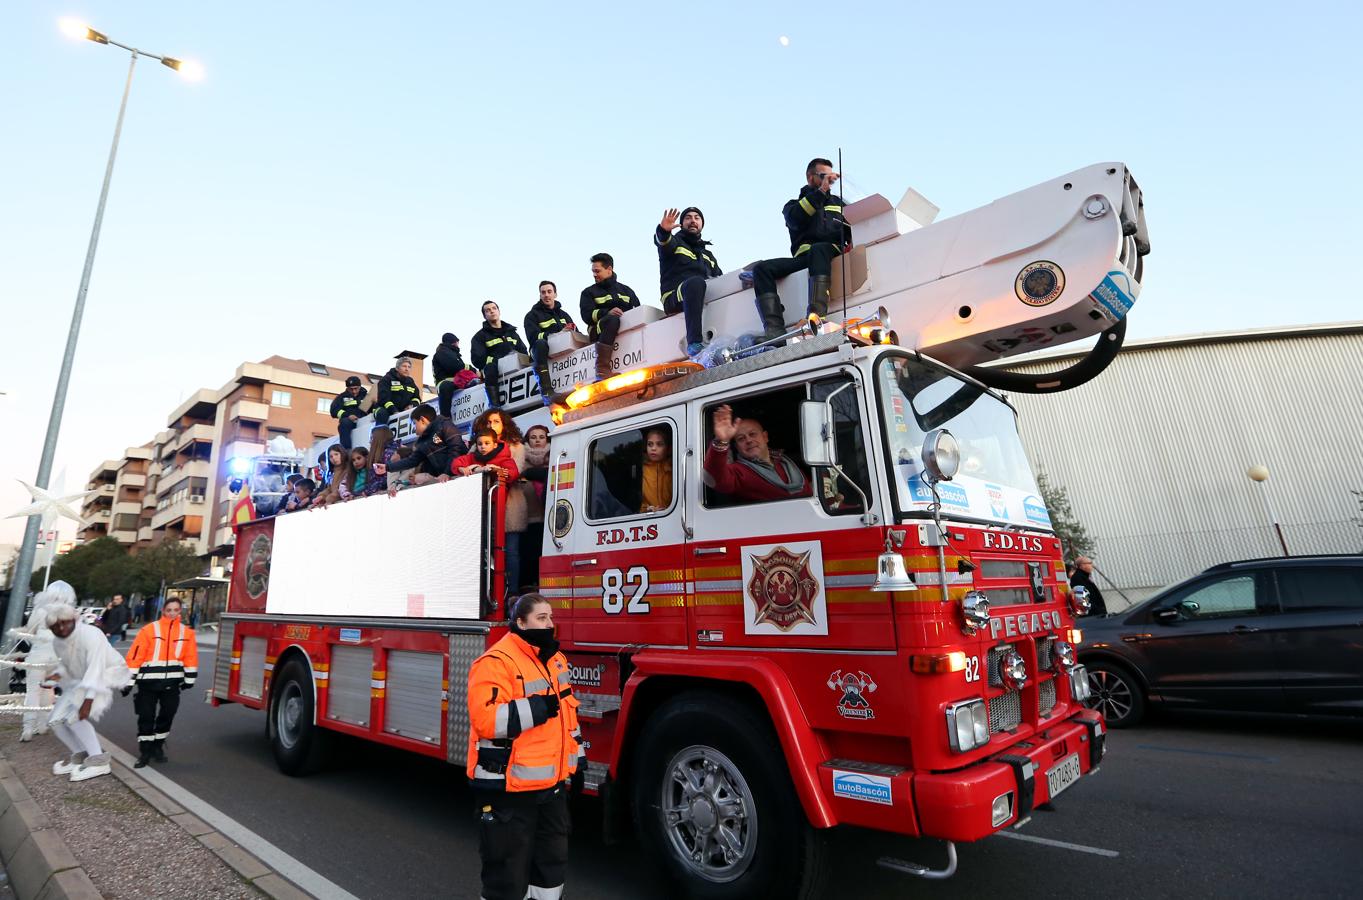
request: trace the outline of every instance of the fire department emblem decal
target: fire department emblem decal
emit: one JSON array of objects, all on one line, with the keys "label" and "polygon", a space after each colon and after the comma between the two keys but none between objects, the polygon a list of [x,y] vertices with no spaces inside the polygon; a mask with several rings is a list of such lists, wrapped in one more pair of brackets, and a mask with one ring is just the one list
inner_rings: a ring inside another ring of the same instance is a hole
[{"label": "fire department emblem decal", "polygon": [[745,632],[749,634],[828,634],[824,592],[820,577],[823,570],[820,545],[816,542],[744,548],[742,573],[744,586]]},{"label": "fire department emblem decal", "polygon": [[265,592],[268,586],[271,556],[272,543],[268,534],[260,533],[253,539],[248,552],[246,562],[245,587],[249,598],[255,600],[260,598]]},{"label": "fire department emblem decal", "polygon": [[838,714],[844,718],[868,720],[875,718],[874,711],[866,695],[875,691],[878,687],[870,675],[861,670],[856,672],[836,670],[828,678],[827,685],[830,689],[841,694],[837,706]]},{"label": "fire department emblem decal", "polygon": [[1020,271],[1015,280],[1015,293],[1020,301],[1030,306],[1039,307],[1048,305],[1056,300],[1065,288],[1065,276],[1062,269],[1052,261],[1042,260],[1029,264]]}]

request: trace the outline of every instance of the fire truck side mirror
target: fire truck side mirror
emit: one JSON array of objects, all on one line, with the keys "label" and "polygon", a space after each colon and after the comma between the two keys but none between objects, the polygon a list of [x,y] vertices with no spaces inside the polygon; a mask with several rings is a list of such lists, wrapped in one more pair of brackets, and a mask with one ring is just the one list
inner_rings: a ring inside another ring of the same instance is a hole
[{"label": "fire truck side mirror", "polygon": [[834,438],[833,415],[830,403],[817,401],[803,401],[800,405],[800,423],[801,451],[805,464],[812,467],[831,466],[837,465],[837,456]]}]

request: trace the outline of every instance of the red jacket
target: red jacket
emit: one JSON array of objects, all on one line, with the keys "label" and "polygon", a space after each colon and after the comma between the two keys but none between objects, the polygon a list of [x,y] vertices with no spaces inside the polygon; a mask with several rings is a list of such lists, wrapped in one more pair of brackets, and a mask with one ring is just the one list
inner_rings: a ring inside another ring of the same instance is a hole
[{"label": "red jacket", "polygon": [[506,471],[505,481],[514,481],[518,479],[520,474],[517,466],[508,446],[505,442],[501,442],[495,455],[485,463],[476,459],[472,451],[455,458],[451,464],[451,474],[457,476],[462,474],[460,470],[465,467],[480,465],[494,465]]},{"label": "red jacket", "polygon": [[[721,449],[712,443],[708,447],[704,463],[705,472],[712,478],[714,488],[719,492],[741,500],[754,501],[776,500],[810,496],[811,490],[809,479],[805,476],[802,489],[793,494],[765,479],[748,467],[732,459],[727,449]],[[778,451],[772,451],[772,460],[777,470],[787,477],[798,471],[804,474],[796,464]]]}]

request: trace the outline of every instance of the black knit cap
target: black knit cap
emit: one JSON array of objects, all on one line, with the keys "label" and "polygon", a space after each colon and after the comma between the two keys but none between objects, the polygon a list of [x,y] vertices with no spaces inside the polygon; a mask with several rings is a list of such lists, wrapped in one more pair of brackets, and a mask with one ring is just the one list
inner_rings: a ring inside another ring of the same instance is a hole
[{"label": "black knit cap", "polygon": [[453,333],[446,332],[442,336],[442,343],[447,344],[453,344],[458,342],[457,336]]},{"label": "black knit cap", "polygon": [[690,206],[682,210],[678,221],[684,220],[687,214],[694,211],[701,219],[703,229],[705,218],[703,213],[697,206]]},{"label": "black knit cap", "polygon": [[347,387],[356,387],[361,386],[361,379],[357,376],[352,375],[352,376],[347,377],[345,383]]}]

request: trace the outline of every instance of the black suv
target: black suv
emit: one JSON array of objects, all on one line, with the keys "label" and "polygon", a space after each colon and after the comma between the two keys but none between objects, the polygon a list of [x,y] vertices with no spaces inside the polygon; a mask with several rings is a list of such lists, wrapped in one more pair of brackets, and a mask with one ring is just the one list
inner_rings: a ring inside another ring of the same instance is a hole
[{"label": "black suv", "polygon": [[1079,620],[1083,633],[1078,659],[1087,667],[1092,693],[1089,705],[1101,710],[1112,728],[1137,724],[1151,701],[1171,707],[1299,713],[1363,715],[1363,555],[1340,555],[1246,560],[1217,565],[1118,615]]}]

